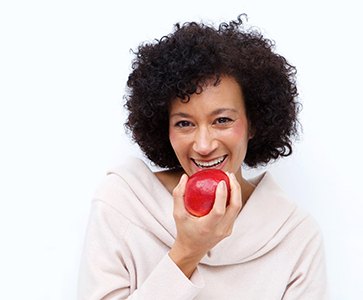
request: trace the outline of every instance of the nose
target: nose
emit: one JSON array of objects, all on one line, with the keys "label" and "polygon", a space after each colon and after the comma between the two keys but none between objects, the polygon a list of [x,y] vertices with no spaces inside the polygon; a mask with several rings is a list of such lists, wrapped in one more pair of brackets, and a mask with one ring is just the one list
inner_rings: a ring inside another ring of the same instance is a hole
[{"label": "nose", "polygon": [[202,127],[204,128],[198,128],[195,133],[194,138],[193,146],[193,150],[199,154],[205,156],[213,152],[217,147],[217,142],[213,135],[214,134],[208,130],[210,129]]}]

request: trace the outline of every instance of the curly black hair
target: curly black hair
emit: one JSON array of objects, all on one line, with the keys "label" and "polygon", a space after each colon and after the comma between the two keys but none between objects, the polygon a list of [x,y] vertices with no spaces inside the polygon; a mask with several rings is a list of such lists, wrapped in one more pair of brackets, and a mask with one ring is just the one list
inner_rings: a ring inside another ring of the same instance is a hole
[{"label": "curly black hair", "polygon": [[189,101],[191,95],[202,91],[206,84],[213,80],[216,85],[222,76],[231,76],[237,81],[243,92],[247,116],[254,134],[249,142],[244,163],[250,167],[263,165],[282,156],[289,156],[292,152],[292,139],[298,136],[299,128],[298,115],[300,107],[296,85],[296,68],[288,63],[284,57],[274,52],[274,42],[266,38],[256,29],[246,28],[240,14],[237,20],[221,24],[217,27],[196,22],[178,23],[174,25],[174,32],[157,40],[140,45],[134,53],[135,57],[132,63],[132,71],[127,81],[128,93],[125,97],[126,101],[125,106],[129,113],[125,126],[141,149],[150,160],[158,166],[171,169],[180,168],[180,164],[169,141],[169,128],[168,109],[172,100],[179,98],[183,101]]}]

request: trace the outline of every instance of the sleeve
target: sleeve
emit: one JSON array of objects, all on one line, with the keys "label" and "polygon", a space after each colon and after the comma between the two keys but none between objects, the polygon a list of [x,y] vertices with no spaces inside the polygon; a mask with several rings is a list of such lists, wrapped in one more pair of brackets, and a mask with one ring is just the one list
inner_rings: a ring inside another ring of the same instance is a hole
[{"label": "sleeve", "polygon": [[127,256],[123,240],[128,228],[133,225],[108,204],[96,199],[92,204],[92,208],[86,235],[79,273],[78,292],[78,300],[119,300],[123,299],[138,300],[162,300],[166,299],[189,300],[194,299],[204,285],[203,280],[197,269],[190,280],[185,276],[170,258],[167,253],[143,283],[139,286],[135,288],[131,288],[131,281],[135,282],[128,271]]},{"label": "sleeve", "polygon": [[307,244],[298,261],[295,267],[286,290],[282,299],[285,300],[293,300],[297,299],[302,300],[329,300],[326,275],[325,257],[322,237],[320,232],[317,231]]},{"label": "sleeve", "polygon": [[139,289],[128,299],[157,300],[168,300],[172,299],[183,300],[189,300],[194,299],[203,287],[204,283],[202,278],[198,270],[194,272],[190,280],[188,279],[176,265],[167,254],[158,265]]}]

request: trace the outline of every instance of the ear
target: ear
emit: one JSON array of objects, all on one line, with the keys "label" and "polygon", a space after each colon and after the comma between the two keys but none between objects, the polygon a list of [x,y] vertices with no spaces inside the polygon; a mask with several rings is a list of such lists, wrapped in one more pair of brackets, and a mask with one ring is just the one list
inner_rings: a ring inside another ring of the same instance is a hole
[{"label": "ear", "polygon": [[255,133],[255,129],[252,125],[250,120],[248,123],[249,123],[248,130],[248,139],[250,140],[254,137]]},{"label": "ear", "polygon": [[254,132],[249,131],[248,139],[251,140],[254,136]]}]

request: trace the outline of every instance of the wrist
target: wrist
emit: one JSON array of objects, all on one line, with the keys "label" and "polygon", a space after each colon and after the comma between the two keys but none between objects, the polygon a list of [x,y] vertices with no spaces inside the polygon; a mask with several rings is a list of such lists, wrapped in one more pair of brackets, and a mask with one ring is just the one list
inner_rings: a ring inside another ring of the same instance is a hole
[{"label": "wrist", "polygon": [[189,250],[184,247],[181,246],[176,243],[175,243],[169,252],[169,256],[173,261],[185,275],[188,278],[190,278],[197,267],[200,261],[205,254],[206,253],[196,253]]}]

